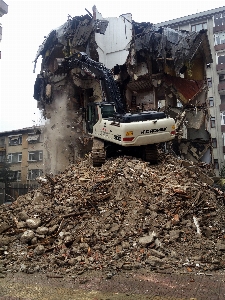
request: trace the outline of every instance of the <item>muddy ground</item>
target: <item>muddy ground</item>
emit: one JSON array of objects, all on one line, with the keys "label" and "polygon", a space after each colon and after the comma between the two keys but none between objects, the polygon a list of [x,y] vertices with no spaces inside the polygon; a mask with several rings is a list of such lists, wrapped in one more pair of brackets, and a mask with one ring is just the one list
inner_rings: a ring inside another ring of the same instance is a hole
[{"label": "muddy ground", "polygon": [[225,273],[217,274],[207,273],[203,274],[191,273],[175,274],[157,273],[144,269],[135,271],[122,272],[108,279],[105,272],[91,272],[80,275],[57,275],[49,273],[43,274],[38,273],[34,274],[18,273],[12,273],[6,274],[5,278],[0,278],[0,300],[79,300],[83,299],[102,300],[113,300],[124,299],[129,300],[133,299],[176,300],[204,300],[208,299],[212,300],[216,299],[221,300],[225,299]]}]

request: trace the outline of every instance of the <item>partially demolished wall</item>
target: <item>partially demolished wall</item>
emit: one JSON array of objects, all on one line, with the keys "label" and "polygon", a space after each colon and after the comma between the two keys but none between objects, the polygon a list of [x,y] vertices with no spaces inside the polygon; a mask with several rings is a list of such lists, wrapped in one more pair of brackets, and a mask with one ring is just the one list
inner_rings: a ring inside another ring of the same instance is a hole
[{"label": "partially demolished wall", "polygon": [[77,157],[82,156],[90,150],[91,140],[86,132],[85,121],[85,111],[88,101],[102,101],[103,97],[100,83],[80,70],[76,68],[63,74],[58,72],[58,64],[62,58],[71,56],[78,51],[85,52],[94,60],[100,62],[113,71],[114,79],[118,82],[126,111],[135,112],[142,110],[163,110],[176,120],[177,134],[173,147],[173,151],[182,158],[189,159],[196,162],[201,161],[211,163],[211,139],[209,129],[209,117],[207,99],[207,85],[205,73],[206,65],[212,62],[208,39],[205,29],[198,32],[181,32],[166,28],[158,28],[150,23],[138,23],[133,21],[130,14],[122,15],[118,18],[112,18],[104,19],[94,6],[92,13],[68,19],[66,23],[51,32],[39,48],[34,64],[41,55],[42,61],[41,71],[36,80],[34,90],[34,97],[38,102],[38,107],[43,110],[44,115],[48,121],[46,127],[47,136],[48,164],[46,171],[56,173],[63,170],[70,163],[75,161]]}]

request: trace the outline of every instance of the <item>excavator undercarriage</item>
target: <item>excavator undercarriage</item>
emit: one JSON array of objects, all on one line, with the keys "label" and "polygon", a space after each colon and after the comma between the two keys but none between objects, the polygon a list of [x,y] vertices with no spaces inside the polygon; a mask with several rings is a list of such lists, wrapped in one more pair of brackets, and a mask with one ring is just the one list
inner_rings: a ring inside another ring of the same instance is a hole
[{"label": "excavator undercarriage", "polygon": [[93,138],[92,156],[93,164],[94,167],[101,167],[103,163],[104,164],[106,157],[106,153],[104,143],[104,141],[97,138]]},{"label": "excavator undercarriage", "polygon": [[132,156],[141,158],[145,161],[154,164],[158,163],[158,145],[155,144],[142,146],[138,147],[121,147],[117,145],[112,143],[108,143],[103,140],[94,137],[93,140],[92,154],[93,166],[96,167],[100,167],[104,164],[106,159],[112,157],[114,157],[122,155]]}]

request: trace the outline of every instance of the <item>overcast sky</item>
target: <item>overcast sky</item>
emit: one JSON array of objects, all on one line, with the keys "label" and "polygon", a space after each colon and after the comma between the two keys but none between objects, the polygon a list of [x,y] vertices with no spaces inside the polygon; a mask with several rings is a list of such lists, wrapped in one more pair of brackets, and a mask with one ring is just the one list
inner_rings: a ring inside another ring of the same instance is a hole
[{"label": "overcast sky", "polygon": [[91,1],[65,0],[4,0],[8,5],[8,14],[3,16],[0,20],[2,24],[3,30],[2,42],[0,42],[1,57],[0,64],[0,132],[19,129],[39,124],[40,116],[39,110],[36,108],[37,104],[33,97],[33,88],[36,77],[39,72],[41,57],[35,73],[33,73],[33,61],[35,57],[39,46],[44,41],[44,36],[48,35],[51,30],[56,28],[66,22],[68,15],[75,16],[86,15],[85,8],[92,12],[93,5],[96,5],[99,12],[105,17],[117,17],[122,14],[131,13],[133,18],[137,22],[146,22],[157,23],[220,7],[225,5],[225,1],[188,0],[190,1],[178,0],[153,0],[149,1],[139,0],[101,1],[95,0]]}]

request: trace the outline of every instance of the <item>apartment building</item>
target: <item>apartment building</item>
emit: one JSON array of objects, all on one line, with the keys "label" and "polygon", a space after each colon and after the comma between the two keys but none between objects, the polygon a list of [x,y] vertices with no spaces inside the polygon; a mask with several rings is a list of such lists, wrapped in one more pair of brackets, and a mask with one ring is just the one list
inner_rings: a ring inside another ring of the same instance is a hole
[{"label": "apartment building", "polygon": [[207,65],[206,73],[208,86],[208,102],[210,118],[210,122],[209,131],[210,131],[213,149],[213,153],[214,167],[218,175],[219,169],[224,165],[225,155],[225,6],[222,7],[202,12],[171,20],[156,24],[156,26],[168,27],[176,30],[195,31],[197,32],[207,28],[207,33],[209,41],[213,62]]},{"label": "apartment building", "polygon": [[[8,5],[2,0],[0,0],[0,17],[4,16],[3,15],[8,13]],[[0,22],[0,43],[2,39],[2,27]]]},{"label": "apartment building", "polygon": [[43,171],[43,135],[41,127],[31,127],[27,128],[9,131],[0,133],[0,169],[6,159],[10,165],[10,169],[14,172],[13,181],[23,183],[30,183],[34,182],[37,177],[42,175]]}]

